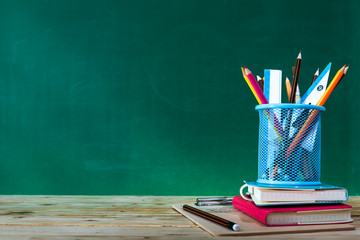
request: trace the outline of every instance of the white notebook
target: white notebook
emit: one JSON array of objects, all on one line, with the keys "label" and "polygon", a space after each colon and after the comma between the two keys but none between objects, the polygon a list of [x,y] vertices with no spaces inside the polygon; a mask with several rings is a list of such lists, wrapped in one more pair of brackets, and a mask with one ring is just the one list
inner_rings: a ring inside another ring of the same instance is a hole
[{"label": "white notebook", "polygon": [[315,186],[299,187],[286,187],[268,186],[252,182],[247,182],[242,188],[248,187],[248,194],[250,194],[252,199],[256,205],[270,205],[291,204],[314,203],[332,203],[345,202],[348,198],[348,193],[346,189],[327,184],[323,184]]}]

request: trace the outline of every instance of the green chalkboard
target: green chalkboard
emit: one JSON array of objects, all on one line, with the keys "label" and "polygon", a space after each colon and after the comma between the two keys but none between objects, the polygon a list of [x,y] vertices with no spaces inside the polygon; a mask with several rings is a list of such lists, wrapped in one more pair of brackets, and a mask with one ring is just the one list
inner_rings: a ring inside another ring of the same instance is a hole
[{"label": "green chalkboard", "polygon": [[282,69],[284,76],[291,76],[291,69],[300,50],[304,56],[299,81],[301,93],[306,91],[317,68],[323,69],[329,62],[333,63],[330,79],[343,64],[350,64],[349,72],[326,104],[322,122],[322,181],[348,188],[351,195],[359,195],[360,189],[357,177],[360,173],[359,128],[360,117],[358,100],[359,82],[357,78],[360,60],[360,21],[358,17],[360,5],[359,1],[248,1],[226,0],[48,0],[15,0],[0,3],[0,194],[79,194],[174,195],[236,195],[244,179],[257,180],[258,115],[254,109],[257,104],[241,75],[241,66],[245,65],[261,77],[265,68]]}]

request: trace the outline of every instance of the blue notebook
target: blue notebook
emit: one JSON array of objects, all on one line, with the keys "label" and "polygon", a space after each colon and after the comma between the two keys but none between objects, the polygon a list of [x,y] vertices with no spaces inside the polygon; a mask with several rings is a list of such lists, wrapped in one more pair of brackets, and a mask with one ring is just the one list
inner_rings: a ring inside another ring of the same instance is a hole
[{"label": "blue notebook", "polygon": [[[260,183],[256,182],[244,181],[245,183],[240,190],[240,194],[246,199],[254,202],[258,206],[290,205],[311,204],[324,204],[337,203],[344,202],[348,200],[348,192],[345,188],[322,183],[322,184],[310,186],[293,186],[289,185],[267,184]],[[242,191],[246,186],[248,189],[248,195],[243,195]],[[251,198],[248,197],[249,194]]]}]

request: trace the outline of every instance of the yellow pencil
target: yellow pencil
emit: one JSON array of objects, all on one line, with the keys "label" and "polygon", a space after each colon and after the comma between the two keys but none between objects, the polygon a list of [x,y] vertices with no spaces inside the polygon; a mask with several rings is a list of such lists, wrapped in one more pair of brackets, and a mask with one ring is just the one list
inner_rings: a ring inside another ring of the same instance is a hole
[{"label": "yellow pencil", "polygon": [[341,79],[343,77],[346,66],[345,64],[336,74],[331,82],[322,96],[317,104],[317,105],[321,106],[325,105],[324,104],[327,100],[330,95],[335,88],[338,83]]}]

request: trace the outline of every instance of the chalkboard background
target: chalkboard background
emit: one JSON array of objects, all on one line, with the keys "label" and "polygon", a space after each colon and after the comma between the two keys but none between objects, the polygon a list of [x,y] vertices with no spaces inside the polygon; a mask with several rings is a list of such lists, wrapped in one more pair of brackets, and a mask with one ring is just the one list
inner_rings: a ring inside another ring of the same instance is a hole
[{"label": "chalkboard background", "polygon": [[359,15],[360,1],[248,1],[226,0],[100,0],[15,0],[1,2],[0,10],[0,194],[78,194],[193,195],[236,195],[244,179],[257,180],[258,115],[254,108],[257,103],[241,75],[241,66],[246,65],[254,73],[262,76],[265,68],[282,69],[284,77],[291,76],[291,69],[301,49],[303,57],[299,83],[302,94],[306,91],[317,68],[323,69],[331,60],[333,64],[330,80],[343,64],[350,64],[349,72],[326,103],[322,121],[322,182],[346,187],[352,196],[360,193],[359,177],[360,171],[359,137],[360,133],[359,92],[360,21]]}]

